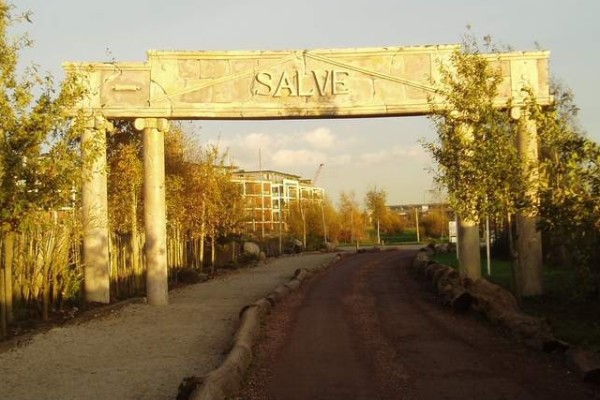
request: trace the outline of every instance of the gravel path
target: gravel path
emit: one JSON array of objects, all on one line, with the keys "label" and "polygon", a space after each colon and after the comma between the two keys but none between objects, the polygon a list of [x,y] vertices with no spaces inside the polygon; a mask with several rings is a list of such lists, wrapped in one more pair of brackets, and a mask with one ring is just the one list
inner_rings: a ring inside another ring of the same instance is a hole
[{"label": "gravel path", "polygon": [[26,345],[0,354],[0,399],[22,400],[43,399],[47,400],[92,399],[150,399],[155,400],[175,398],[179,384],[184,377],[204,374],[218,366],[227,350],[238,321],[238,313],[243,306],[264,297],[278,285],[290,279],[297,268],[315,268],[334,259],[337,254],[309,254],[300,256],[279,258],[257,268],[242,269],[217,280],[190,286],[170,292],[170,304],[162,308],[138,304],[131,304],[106,317],[81,324],[57,328],[36,336]]}]

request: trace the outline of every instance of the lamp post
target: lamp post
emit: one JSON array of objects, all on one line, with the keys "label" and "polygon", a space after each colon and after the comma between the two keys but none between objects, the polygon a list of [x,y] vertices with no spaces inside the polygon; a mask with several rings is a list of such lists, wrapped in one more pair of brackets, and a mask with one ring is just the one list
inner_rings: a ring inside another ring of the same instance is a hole
[{"label": "lamp post", "polygon": [[417,243],[420,243],[420,239],[419,222],[419,206],[415,207],[415,215],[416,227]]}]

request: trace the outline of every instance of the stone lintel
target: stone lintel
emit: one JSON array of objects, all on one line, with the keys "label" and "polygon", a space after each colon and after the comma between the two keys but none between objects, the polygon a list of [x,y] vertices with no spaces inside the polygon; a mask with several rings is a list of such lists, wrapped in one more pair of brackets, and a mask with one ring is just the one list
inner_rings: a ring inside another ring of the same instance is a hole
[{"label": "stone lintel", "polygon": [[[63,63],[65,70],[70,73],[78,73],[87,84],[89,95],[80,103],[79,108],[92,113],[98,112],[109,118],[129,119],[138,118],[201,119],[283,119],[398,116],[425,115],[431,112],[431,102],[441,81],[439,66],[450,62],[452,53],[460,49],[460,45],[432,45],[427,46],[337,49],[260,51],[148,51],[148,61],[138,63]],[[531,87],[541,104],[549,104],[548,63],[549,51],[490,54],[485,56],[500,67],[504,78],[495,103],[499,107],[505,107],[510,100],[515,105],[524,104],[523,87]],[[443,99],[437,99],[437,103],[443,106]]]}]

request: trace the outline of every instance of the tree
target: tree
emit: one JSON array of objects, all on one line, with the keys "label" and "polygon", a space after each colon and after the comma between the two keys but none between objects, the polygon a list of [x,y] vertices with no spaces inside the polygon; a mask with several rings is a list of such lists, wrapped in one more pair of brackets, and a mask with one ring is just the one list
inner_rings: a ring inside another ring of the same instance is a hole
[{"label": "tree", "polygon": [[425,216],[421,218],[421,224],[424,229],[424,235],[431,238],[439,238],[443,236],[447,231],[448,222],[448,218],[444,210],[434,209],[429,211]]},{"label": "tree", "polygon": [[322,207],[321,200],[303,198],[298,200],[291,201],[287,206],[287,216],[288,232],[291,236],[303,238],[304,242],[303,244],[306,249],[312,250],[316,250],[322,247],[324,235],[323,216],[324,211]]},{"label": "tree", "polygon": [[204,214],[206,219],[207,232],[211,240],[211,265],[214,272],[215,262],[215,248],[216,242],[219,237],[224,237],[237,230],[240,225],[243,218],[243,209],[242,194],[239,186],[231,181],[231,170],[225,163],[226,154],[220,154],[218,147],[214,146],[207,146],[204,151],[205,157],[201,165],[201,177],[204,177],[205,190],[202,199],[205,210]]},{"label": "tree", "polygon": [[176,126],[169,135],[167,142],[167,191],[172,203],[168,208],[172,210],[168,215],[169,224],[176,225],[185,230],[192,239],[199,241],[198,258],[199,267],[202,268],[204,260],[204,248],[205,240],[209,237],[211,248],[211,265],[214,270],[216,250],[215,246],[218,238],[227,236],[237,230],[244,216],[242,197],[239,186],[231,181],[231,168],[225,163],[226,155],[221,153],[217,146],[202,146],[192,139],[180,126]]},{"label": "tree", "polygon": [[385,233],[388,235],[398,235],[403,233],[406,227],[406,223],[403,217],[399,213],[393,212],[389,212],[386,219],[385,228]]},{"label": "tree", "polygon": [[[494,103],[502,77],[499,69],[490,64],[480,52],[476,41],[467,37],[463,46],[463,51],[457,51],[451,57],[452,68],[441,66],[442,85],[437,94],[444,99],[446,105],[443,109],[433,102],[431,118],[437,129],[438,141],[424,144],[439,166],[436,179],[448,192],[450,205],[458,214],[461,220],[471,222],[472,242],[470,251],[461,248],[461,256],[471,255],[465,262],[461,258],[461,269],[474,279],[480,276],[478,224],[481,217],[501,218],[534,206],[525,195],[527,182],[522,164],[515,145],[517,128],[506,111],[496,107]],[[518,272],[517,258],[513,256],[514,271]]]},{"label": "tree", "polygon": [[591,297],[600,298],[600,146],[584,135],[577,121],[578,109],[574,103],[574,93],[554,81],[553,86],[555,101],[550,107],[539,107],[534,101],[530,101],[530,111],[537,123],[541,141],[540,162],[541,181],[540,202],[541,227],[551,244],[548,249],[557,251],[560,262],[572,266],[578,274],[578,296],[585,298]]},{"label": "tree", "polygon": [[339,240],[341,232],[341,225],[340,216],[338,212],[327,195],[323,200],[322,207],[322,212],[323,222],[325,226],[326,231],[327,241],[331,243],[337,243]]},{"label": "tree", "polygon": [[107,145],[109,223],[112,229],[118,233],[129,235],[130,265],[133,276],[134,292],[142,287],[142,273],[140,241],[140,229],[142,217],[143,197],[142,193],[143,181],[142,144],[141,135],[137,132],[129,121],[115,121],[115,131],[108,137]]},{"label": "tree", "polygon": [[365,196],[365,202],[366,206],[370,213],[371,220],[374,225],[376,231],[376,235],[377,243],[381,244],[380,226],[382,221],[386,219],[388,213],[388,209],[386,206],[387,192],[383,189],[379,189],[378,191],[376,187],[367,192]]},{"label": "tree", "polygon": [[[14,37],[9,37],[9,28],[16,23],[25,21],[30,22],[32,14],[28,12],[18,14],[10,3],[0,0],[0,116],[0,214],[0,240],[3,244],[3,257],[0,272],[0,301],[2,333],[6,334],[6,321],[10,320],[12,299],[12,279],[14,235],[19,229],[26,216],[43,210],[56,209],[72,202],[72,190],[79,180],[79,157],[78,140],[81,127],[71,120],[67,112],[84,93],[74,78],[68,78],[60,85],[56,85],[51,75],[41,75],[35,66],[29,66],[21,76],[16,72],[20,51],[33,45],[26,35]],[[56,271],[43,269],[44,294],[49,293],[50,275]],[[43,317],[47,317],[48,297],[44,295]]]},{"label": "tree", "polygon": [[358,243],[366,238],[365,225],[363,219],[363,214],[360,209],[354,192],[347,193],[343,191],[340,195],[340,207],[339,211],[341,218],[341,239],[346,242],[359,244]]},{"label": "tree", "polygon": [[303,246],[306,247],[306,235],[304,215],[303,206],[300,200],[291,200],[289,203],[285,204],[285,213],[286,217],[287,233],[293,238],[302,238],[303,242]]}]

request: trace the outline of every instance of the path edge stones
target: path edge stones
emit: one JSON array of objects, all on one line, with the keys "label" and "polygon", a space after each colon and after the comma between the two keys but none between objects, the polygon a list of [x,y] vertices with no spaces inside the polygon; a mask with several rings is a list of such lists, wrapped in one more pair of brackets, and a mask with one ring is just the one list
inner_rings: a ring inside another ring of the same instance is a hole
[{"label": "path edge stones", "polygon": [[278,303],[282,301],[288,294],[296,290],[311,276],[319,272],[327,270],[341,259],[342,254],[338,253],[338,257],[315,268],[298,268],[291,279],[287,282],[279,285],[267,296],[241,308],[239,315],[240,321],[239,326],[233,337],[233,344],[231,349],[220,366],[206,375],[199,377],[194,376],[184,378],[179,386],[178,400],[224,400],[235,393],[241,388],[243,380],[251,364],[253,357],[252,348],[261,332],[261,324],[264,319]]},{"label": "path edge stones", "polygon": [[485,316],[487,320],[508,332],[513,338],[538,351],[560,353],[567,365],[585,382],[600,384],[600,357],[592,351],[567,343],[556,338],[552,329],[546,320],[528,315],[521,311],[514,296],[507,290],[482,278],[475,280],[468,278],[449,266],[436,263],[430,259],[426,248],[422,248],[415,256],[412,262],[411,267],[417,278],[429,282],[430,289],[447,305],[457,312],[464,312],[473,310]]}]

